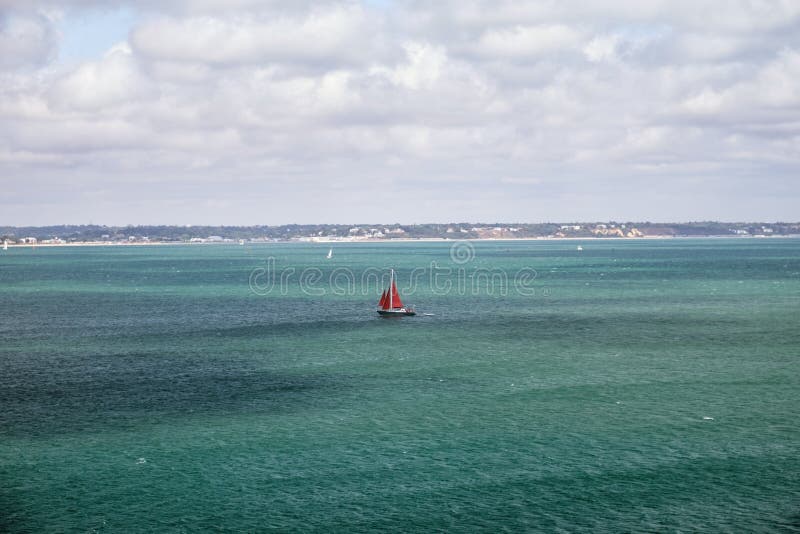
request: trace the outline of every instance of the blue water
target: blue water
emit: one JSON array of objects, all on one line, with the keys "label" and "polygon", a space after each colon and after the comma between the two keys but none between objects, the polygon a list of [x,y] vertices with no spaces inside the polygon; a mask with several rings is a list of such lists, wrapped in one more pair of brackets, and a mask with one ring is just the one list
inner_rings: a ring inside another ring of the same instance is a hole
[{"label": "blue water", "polygon": [[[677,240],[595,240],[577,241],[476,242],[453,251],[450,243],[336,244],[332,261],[324,244],[15,248],[0,254],[0,532],[372,531],[800,531],[800,239],[683,239]],[[400,291],[421,315],[412,318],[380,319],[374,312],[381,286],[371,273],[388,277],[389,267],[397,268]]]}]

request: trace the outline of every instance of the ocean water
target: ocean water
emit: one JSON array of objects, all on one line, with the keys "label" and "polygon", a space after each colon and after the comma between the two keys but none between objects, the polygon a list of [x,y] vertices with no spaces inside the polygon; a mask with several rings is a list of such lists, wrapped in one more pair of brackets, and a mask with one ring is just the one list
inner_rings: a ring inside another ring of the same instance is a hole
[{"label": "ocean water", "polygon": [[[0,532],[394,531],[616,531],[798,532],[800,522],[800,240],[788,239],[619,240],[573,241],[434,243],[336,244],[330,261],[324,244],[22,248],[0,252]],[[421,315],[396,319],[377,318],[378,275],[387,276],[389,267],[397,268],[400,291]]]}]

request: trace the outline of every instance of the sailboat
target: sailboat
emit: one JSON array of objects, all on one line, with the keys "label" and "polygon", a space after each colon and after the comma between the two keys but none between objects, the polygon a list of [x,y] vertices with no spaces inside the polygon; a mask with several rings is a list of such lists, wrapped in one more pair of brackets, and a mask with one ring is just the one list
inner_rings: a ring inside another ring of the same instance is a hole
[{"label": "sailboat", "polygon": [[401,316],[405,315],[410,316],[417,315],[412,307],[405,307],[397,291],[394,271],[392,268],[390,284],[388,289],[383,291],[381,298],[378,304],[377,313],[382,316]]},{"label": "sailboat", "polygon": [[333,255],[333,251],[332,248],[330,248],[326,257],[326,259],[331,259]]},{"label": "sailboat", "polygon": [[8,250],[8,244],[6,240],[4,240],[3,245],[3,250],[6,251]]}]

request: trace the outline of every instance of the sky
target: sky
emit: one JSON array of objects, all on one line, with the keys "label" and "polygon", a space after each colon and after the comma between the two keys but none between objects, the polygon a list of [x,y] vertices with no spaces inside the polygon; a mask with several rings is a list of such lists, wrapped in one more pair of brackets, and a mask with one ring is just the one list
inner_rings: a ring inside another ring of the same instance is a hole
[{"label": "sky", "polygon": [[600,1],[414,0],[0,0],[0,225],[103,224],[206,224],[367,223],[603,221],[800,221],[800,0],[610,0]]}]

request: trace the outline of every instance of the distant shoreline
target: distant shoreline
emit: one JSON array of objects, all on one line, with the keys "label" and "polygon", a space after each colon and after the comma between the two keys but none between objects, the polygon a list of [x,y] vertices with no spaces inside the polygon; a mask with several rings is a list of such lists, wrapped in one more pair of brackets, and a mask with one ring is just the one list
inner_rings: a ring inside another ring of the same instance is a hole
[{"label": "distant shoreline", "polygon": [[382,238],[354,239],[350,240],[344,239],[334,240],[323,238],[319,238],[303,240],[299,239],[266,241],[224,242],[164,242],[160,241],[144,242],[81,242],[18,244],[8,243],[8,249],[17,248],[87,247],[100,247],[104,246],[123,247],[164,246],[234,246],[292,244],[316,244],[323,245],[346,244],[407,243],[433,243],[480,242],[567,242],[584,241],[607,242],[630,242],[659,240],[712,239],[752,240],[773,239],[800,239],[800,234],[789,235],[718,235],[696,236],[675,236],[671,235],[631,237],[556,237],[486,238],[398,238],[388,239]]},{"label": "distant shoreline", "polygon": [[425,242],[474,240],[478,241],[511,240],[602,239],[754,237],[770,237],[800,235],[800,222],[725,222],[715,221],[676,223],[622,222],[603,222],[545,223],[432,223],[404,225],[398,223],[359,225],[331,224],[293,224],[277,226],[137,226],[71,225],[33,227],[0,226],[0,242],[7,241],[9,245],[83,245],[92,246],[115,245],[223,243],[315,242],[319,243],[368,242],[372,243],[413,241]]}]

